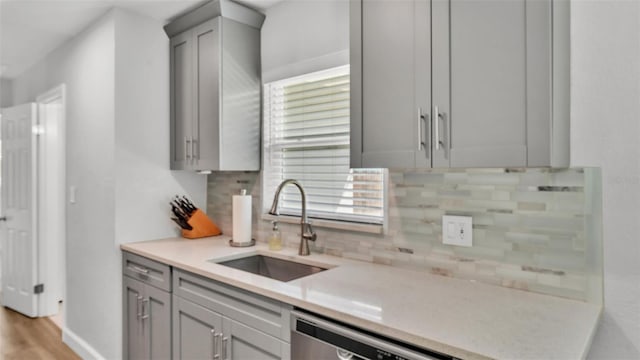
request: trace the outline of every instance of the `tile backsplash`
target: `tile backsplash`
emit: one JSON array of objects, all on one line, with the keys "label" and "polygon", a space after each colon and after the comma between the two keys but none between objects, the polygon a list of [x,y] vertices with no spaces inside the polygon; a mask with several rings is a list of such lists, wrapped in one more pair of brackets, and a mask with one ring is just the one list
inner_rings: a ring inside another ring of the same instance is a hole
[{"label": "tile backsplash", "polygon": [[[388,222],[385,234],[371,234],[317,227],[318,240],[311,244],[312,251],[465,279],[602,304],[601,173],[596,167],[571,169],[460,169],[434,170],[389,170],[388,197]],[[254,172],[226,172],[209,175],[207,212],[226,234],[232,234],[232,195],[245,188],[253,197],[253,234],[257,241],[265,241],[271,227],[270,221],[263,220],[261,174]],[[441,219],[444,214],[473,216],[473,247],[459,247],[441,244]],[[285,245],[298,248],[299,240],[299,225],[280,223]],[[268,194],[268,204],[273,198]]]}]

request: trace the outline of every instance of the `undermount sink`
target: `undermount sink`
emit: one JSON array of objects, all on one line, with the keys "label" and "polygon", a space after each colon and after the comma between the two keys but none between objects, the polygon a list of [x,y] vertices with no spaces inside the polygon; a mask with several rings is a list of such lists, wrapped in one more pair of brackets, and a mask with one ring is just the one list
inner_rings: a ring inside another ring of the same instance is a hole
[{"label": "undermount sink", "polygon": [[285,282],[321,272],[328,269],[322,267],[304,264],[282,259],[260,255],[252,255],[252,256],[220,262],[218,264],[245,271],[270,278]]}]

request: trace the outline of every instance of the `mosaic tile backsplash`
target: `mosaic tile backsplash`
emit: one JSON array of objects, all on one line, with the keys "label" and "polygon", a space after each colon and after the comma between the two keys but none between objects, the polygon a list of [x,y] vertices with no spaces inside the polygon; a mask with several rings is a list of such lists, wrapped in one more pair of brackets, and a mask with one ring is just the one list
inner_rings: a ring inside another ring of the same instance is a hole
[{"label": "mosaic tile backsplash", "polygon": [[[571,169],[466,169],[389,171],[388,196],[388,222],[385,234],[371,234],[317,227],[318,240],[311,244],[311,250],[337,256],[423,271],[439,275],[465,279],[601,304],[602,300],[602,254],[601,173],[597,168]],[[209,175],[207,212],[227,235],[232,233],[232,195],[245,188],[253,197],[253,234],[257,241],[265,241],[271,229],[270,221],[262,219],[263,210],[260,172],[226,172]],[[441,218],[444,214],[473,216],[473,247],[459,247],[442,244]],[[299,243],[299,225],[280,223],[285,246],[297,248]],[[272,195],[268,193],[267,203],[271,203]]]}]

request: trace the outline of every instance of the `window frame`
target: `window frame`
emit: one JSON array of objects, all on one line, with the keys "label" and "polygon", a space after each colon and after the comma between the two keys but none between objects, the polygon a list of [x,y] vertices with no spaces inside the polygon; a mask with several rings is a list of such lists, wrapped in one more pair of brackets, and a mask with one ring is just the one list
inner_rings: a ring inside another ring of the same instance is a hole
[{"label": "window frame", "polygon": [[[272,203],[275,189],[266,188],[273,172],[270,169],[272,151],[271,146],[272,137],[270,104],[270,87],[274,82],[285,86],[289,83],[294,83],[303,79],[307,81],[333,75],[339,76],[340,72],[350,75],[349,64],[318,71],[314,71],[283,79],[271,81],[263,84],[263,106],[262,137],[263,141],[261,181],[261,216],[263,220],[277,221],[287,223],[300,223],[300,215],[291,215],[283,214],[276,216],[268,213]],[[381,169],[382,181],[382,187],[381,191],[382,197],[382,214],[379,222],[357,221],[357,215],[340,219],[340,213],[335,213],[338,219],[321,217],[316,214],[307,214],[314,226],[376,234],[386,233],[388,218],[388,169]]]}]

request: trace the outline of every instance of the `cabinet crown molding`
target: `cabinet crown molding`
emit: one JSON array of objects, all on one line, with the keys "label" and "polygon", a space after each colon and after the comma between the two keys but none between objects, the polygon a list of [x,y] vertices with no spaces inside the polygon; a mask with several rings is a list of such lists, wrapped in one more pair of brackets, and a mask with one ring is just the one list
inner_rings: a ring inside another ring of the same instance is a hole
[{"label": "cabinet crown molding", "polygon": [[209,2],[171,20],[171,22],[163,27],[168,36],[171,37],[213,18],[220,16],[248,25],[260,30],[265,19],[265,15],[255,10],[229,0],[216,0]]}]

